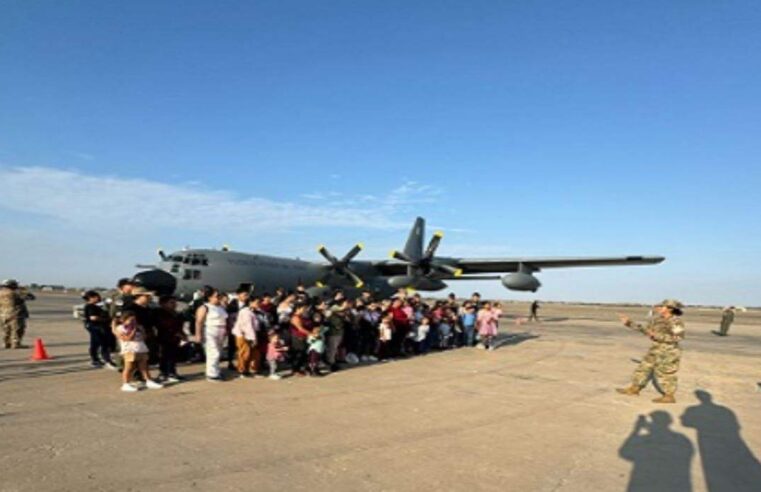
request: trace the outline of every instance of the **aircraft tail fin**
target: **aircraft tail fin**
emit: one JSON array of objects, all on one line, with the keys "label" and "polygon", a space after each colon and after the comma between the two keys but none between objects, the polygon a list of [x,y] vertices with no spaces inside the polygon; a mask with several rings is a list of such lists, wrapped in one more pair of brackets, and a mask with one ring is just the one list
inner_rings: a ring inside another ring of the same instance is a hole
[{"label": "aircraft tail fin", "polygon": [[409,257],[415,260],[419,260],[423,255],[423,244],[425,233],[425,219],[418,217],[415,222],[410,232],[403,252]]}]

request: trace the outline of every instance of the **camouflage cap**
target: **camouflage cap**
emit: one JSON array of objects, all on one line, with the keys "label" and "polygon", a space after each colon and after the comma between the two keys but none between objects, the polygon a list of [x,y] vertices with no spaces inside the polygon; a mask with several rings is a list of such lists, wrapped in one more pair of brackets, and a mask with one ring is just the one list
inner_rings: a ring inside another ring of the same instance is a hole
[{"label": "camouflage cap", "polygon": [[19,285],[17,280],[13,279],[7,279],[2,281],[2,285],[1,283],[0,286],[12,289],[17,289]]},{"label": "camouflage cap", "polygon": [[667,307],[673,309],[682,310],[684,309],[684,305],[679,301],[674,299],[667,299],[658,304],[660,306]]},{"label": "camouflage cap", "polygon": [[155,292],[149,290],[141,286],[138,286],[132,290],[131,294],[133,297],[144,296],[142,295],[154,296]]}]

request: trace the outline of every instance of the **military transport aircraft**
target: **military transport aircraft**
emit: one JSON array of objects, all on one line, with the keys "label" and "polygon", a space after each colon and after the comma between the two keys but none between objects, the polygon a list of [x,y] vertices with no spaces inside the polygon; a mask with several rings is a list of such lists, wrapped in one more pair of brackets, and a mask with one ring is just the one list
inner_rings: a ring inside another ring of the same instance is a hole
[{"label": "military transport aircraft", "polygon": [[[320,246],[317,251],[328,261],[319,263],[293,259],[230,251],[226,246],[220,250],[206,249],[189,249],[169,254],[159,251],[159,264],[135,275],[134,282],[160,294],[174,294],[185,301],[204,285],[211,285],[223,291],[231,292],[241,287],[249,287],[259,293],[272,292],[278,287],[294,289],[301,283],[314,296],[333,288],[367,289],[386,296],[399,288],[407,288],[424,291],[436,291],[446,288],[446,281],[485,279],[501,279],[502,284],[509,290],[536,292],[541,284],[534,274],[546,268],[657,264],[665,259],[659,256],[511,258],[477,259],[434,256],[444,234],[436,232],[424,250],[425,220],[418,216],[402,251],[392,251],[390,259],[374,261],[354,260],[364,247],[359,243],[340,259],[332,255],[325,246]],[[500,276],[484,276],[489,273],[504,274]]]}]

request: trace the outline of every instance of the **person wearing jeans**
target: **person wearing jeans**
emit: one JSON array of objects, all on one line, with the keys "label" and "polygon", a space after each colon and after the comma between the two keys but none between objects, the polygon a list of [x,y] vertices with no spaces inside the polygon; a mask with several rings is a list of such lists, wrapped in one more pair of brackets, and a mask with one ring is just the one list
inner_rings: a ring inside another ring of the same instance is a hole
[{"label": "person wearing jeans", "polygon": [[83,297],[86,303],[84,310],[84,325],[90,336],[89,352],[92,367],[101,367],[105,366],[111,369],[117,369],[112,361],[107,334],[109,331],[109,317],[105,310],[98,305],[101,301],[101,297],[96,291],[87,291]]}]

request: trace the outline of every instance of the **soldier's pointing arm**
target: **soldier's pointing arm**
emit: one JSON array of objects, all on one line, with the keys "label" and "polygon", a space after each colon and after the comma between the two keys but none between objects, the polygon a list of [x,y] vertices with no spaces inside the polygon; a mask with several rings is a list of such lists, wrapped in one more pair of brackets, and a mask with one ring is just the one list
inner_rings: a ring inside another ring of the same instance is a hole
[{"label": "soldier's pointing arm", "polygon": [[647,333],[647,328],[643,325],[632,320],[627,316],[620,314],[619,313],[619,317],[624,326],[631,329],[642,332],[643,333]]}]

